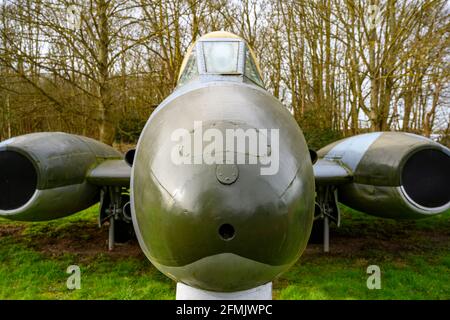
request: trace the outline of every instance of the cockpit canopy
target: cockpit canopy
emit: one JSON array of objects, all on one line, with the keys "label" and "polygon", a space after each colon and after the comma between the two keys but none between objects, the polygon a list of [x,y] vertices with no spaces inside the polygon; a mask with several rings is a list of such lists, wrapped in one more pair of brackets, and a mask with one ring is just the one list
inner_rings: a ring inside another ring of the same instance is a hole
[{"label": "cockpit canopy", "polygon": [[[243,39],[233,34],[226,32],[212,32],[202,37],[189,48],[180,70],[178,87],[202,76],[210,77],[211,80],[240,79],[246,82],[251,82],[259,86],[264,87],[260,71],[255,59],[253,52]],[[224,78],[224,76],[230,76],[230,78]]]}]

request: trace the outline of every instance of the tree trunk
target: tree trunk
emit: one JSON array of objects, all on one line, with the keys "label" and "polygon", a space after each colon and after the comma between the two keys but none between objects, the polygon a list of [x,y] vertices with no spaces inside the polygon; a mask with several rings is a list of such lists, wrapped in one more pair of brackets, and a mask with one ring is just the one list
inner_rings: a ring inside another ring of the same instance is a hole
[{"label": "tree trunk", "polygon": [[99,123],[99,139],[100,141],[110,145],[114,142],[116,128],[114,121],[115,116],[111,99],[111,93],[108,61],[109,45],[109,29],[107,12],[108,8],[108,3],[104,0],[97,0],[98,23],[99,29],[98,33],[99,37],[97,42],[98,58],[98,71],[99,75],[98,80],[98,107],[99,115],[98,119]]}]

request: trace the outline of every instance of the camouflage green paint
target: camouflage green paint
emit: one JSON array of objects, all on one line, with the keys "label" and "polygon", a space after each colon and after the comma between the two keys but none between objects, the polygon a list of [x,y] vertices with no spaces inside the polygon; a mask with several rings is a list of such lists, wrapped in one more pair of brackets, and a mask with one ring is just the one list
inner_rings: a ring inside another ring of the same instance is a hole
[{"label": "camouflage green paint", "polygon": [[[333,184],[338,185],[338,197],[339,201],[353,208],[375,216],[397,219],[415,219],[428,217],[435,214],[440,214],[448,210],[450,205],[434,208],[427,208],[419,205],[410,199],[403,188],[401,179],[403,167],[408,159],[418,151],[428,149],[439,150],[450,156],[449,150],[443,146],[429,139],[409,133],[393,132],[381,132],[356,136],[338,141],[318,151],[322,161],[333,162],[347,169],[353,165],[353,174],[349,173],[348,179],[352,177],[352,183],[345,184],[328,181]],[[325,169],[323,165],[319,168],[314,169],[319,173]],[[325,173],[329,180],[336,180],[336,177],[332,178],[329,174]],[[361,157],[357,154],[362,152]],[[340,148],[339,152],[334,151]]]},{"label": "camouflage green paint", "polygon": [[400,186],[402,169],[409,156],[415,152],[425,149],[433,149],[444,150],[443,146],[423,137],[411,134],[396,132],[383,132],[380,136],[370,147],[364,155],[354,173],[354,183],[381,186]]},{"label": "camouflage green paint", "polygon": [[[210,82],[166,100],[152,116],[143,131],[137,147],[132,174],[131,192],[133,220],[139,241],[145,254],[163,273],[177,280],[196,287],[216,291],[235,291],[248,289],[271,281],[298,259],[306,245],[312,225],[314,202],[314,178],[308,149],[300,129],[288,111],[271,95],[255,86],[225,82],[219,84]],[[202,120],[205,128],[214,127],[223,130],[227,128],[276,128],[280,130],[280,168],[278,173],[272,176],[260,176],[260,165],[238,164],[239,178],[230,185],[220,183],[216,176],[217,165],[198,164],[188,165],[176,165],[170,160],[171,151],[175,144],[170,138],[174,129],[185,128],[193,133],[195,120]],[[231,224],[235,230],[235,237],[225,242],[217,231],[222,224]],[[230,259],[223,259],[223,254],[229,254]]]},{"label": "camouflage green paint", "polygon": [[37,174],[37,186],[34,195],[22,207],[10,210],[0,210],[0,215],[11,220],[36,221],[50,220],[69,215],[84,209],[98,202],[98,187],[85,181],[89,170],[107,159],[119,159],[123,156],[111,147],[95,140],[85,137],[58,132],[50,133],[35,133],[13,138],[0,144],[0,151],[12,151],[24,155],[33,165]]}]

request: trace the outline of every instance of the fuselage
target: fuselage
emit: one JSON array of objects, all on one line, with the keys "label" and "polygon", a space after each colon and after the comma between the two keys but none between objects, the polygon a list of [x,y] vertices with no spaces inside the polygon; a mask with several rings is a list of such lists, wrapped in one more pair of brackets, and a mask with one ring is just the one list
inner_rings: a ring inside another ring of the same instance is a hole
[{"label": "fuselage", "polygon": [[215,291],[235,291],[249,289],[269,282],[296,262],[306,246],[312,225],[315,193],[314,179],[310,155],[301,130],[287,109],[265,89],[238,76],[217,75],[200,77],[178,88],[162,102],[149,119],[138,142],[131,179],[131,201],[134,225],[142,250],[158,269],[175,280],[198,288]]}]

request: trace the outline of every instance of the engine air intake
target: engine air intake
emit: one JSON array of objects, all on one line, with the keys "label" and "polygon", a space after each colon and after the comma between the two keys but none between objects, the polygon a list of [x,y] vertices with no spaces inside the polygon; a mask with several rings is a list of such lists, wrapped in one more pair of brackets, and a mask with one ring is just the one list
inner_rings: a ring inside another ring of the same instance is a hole
[{"label": "engine air intake", "polygon": [[0,210],[13,210],[19,208],[27,203],[31,198],[35,192],[37,184],[37,173],[31,161],[26,157],[18,152],[10,151],[0,151]]},{"label": "engine air intake", "polygon": [[440,150],[434,149],[424,149],[414,153],[408,159],[403,167],[401,179],[403,188],[410,199],[419,205],[428,208],[435,208],[443,206],[450,202],[450,193],[448,187],[448,181],[450,181],[450,156]]}]

